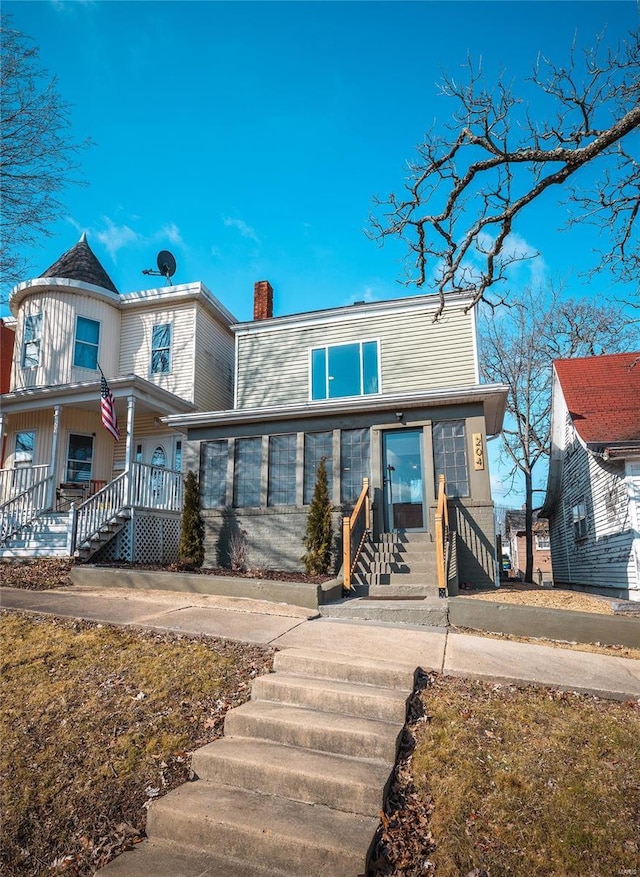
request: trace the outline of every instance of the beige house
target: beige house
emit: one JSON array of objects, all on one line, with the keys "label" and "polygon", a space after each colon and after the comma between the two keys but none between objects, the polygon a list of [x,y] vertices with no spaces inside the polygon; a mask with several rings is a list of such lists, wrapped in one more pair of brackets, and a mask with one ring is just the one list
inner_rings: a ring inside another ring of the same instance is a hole
[{"label": "beige house", "polygon": [[[65,555],[83,547],[86,555],[102,550],[130,560],[161,561],[167,550],[175,554],[182,495],[183,435],[161,421],[168,415],[230,407],[233,397],[233,316],[200,282],[120,294],[82,235],[81,240],[38,278],[15,286],[9,299],[16,331],[9,391],[0,398],[0,427],[4,457],[0,474],[0,553],[5,556],[60,553]],[[117,441],[101,422],[101,372],[108,381],[121,433]]]}]

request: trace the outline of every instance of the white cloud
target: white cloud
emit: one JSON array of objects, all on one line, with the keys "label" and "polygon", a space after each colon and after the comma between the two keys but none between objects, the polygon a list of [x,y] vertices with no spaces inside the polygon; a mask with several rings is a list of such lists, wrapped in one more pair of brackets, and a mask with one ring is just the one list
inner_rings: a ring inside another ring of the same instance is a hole
[{"label": "white cloud", "polygon": [[260,240],[255,230],[241,219],[236,219],[229,217],[223,217],[223,222],[225,226],[235,228],[239,231],[242,236],[254,241],[255,243],[260,244]]},{"label": "white cloud", "polygon": [[367,303],[381,300],[380,295],[376,294],[375,289],[371,286],[365,286],[361,292],[355,293],[348,298],[344,304],[347,305],[352,305],[356,303],[366,302]]},{"label": "white cloud", "polygon": [[178,226],[174,223],[170,223],[162,228],[155,236],[157,238],[168,239],[170,243],[180,245],[184,243]]},{"label": "white cloud", "polygon": [[139,243],[142,239],[139,234],[126,225],[115,225],[112,220],[107,217],[103,217],[106,227],[105,231],[99,231],[95,232],[96,237],[109,253],[111,258],[115,260],[116,253],[124,247],[134,243]]}]

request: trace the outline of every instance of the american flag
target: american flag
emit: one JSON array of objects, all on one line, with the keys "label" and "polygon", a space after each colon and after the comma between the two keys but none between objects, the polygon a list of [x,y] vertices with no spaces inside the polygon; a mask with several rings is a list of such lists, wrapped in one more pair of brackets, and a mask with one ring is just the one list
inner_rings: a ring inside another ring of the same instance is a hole
[{"label": "american flag", "polygon": [[120,435],[115,408],[115,401],[110,389],[104,376],[101,371],[101,416],[103,425],[111,434],[116,441],[119,441]]}]

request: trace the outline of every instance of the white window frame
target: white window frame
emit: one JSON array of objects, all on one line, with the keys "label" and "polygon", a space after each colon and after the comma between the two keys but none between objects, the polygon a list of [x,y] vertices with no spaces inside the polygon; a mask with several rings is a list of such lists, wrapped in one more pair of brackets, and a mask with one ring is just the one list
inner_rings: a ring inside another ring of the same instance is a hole
[{"label": "white window frame", "polygon": [[578,501],[572,504],[572,522],[574,541],[581,541],[587,537],[587,516],[586,503],[583,496]]},{"label": "white window frame", "polygon": [[[382,390],[381,361],[381,344],[379,338],[366,338],[323,345],[317,345],[309,349],[308,358],[309,392],[309,401],[319,402],[339,398],[356,398],[364,396],[376,396],[381,394]],[[359,365],[360,371],[359,380],[360,387],[358,394],[339,396],[329,396],[329,351],[336,348],[354,346],[359,345]],[[376,344],[376,368],[377,390],[366,394],[364,387],[364,363],[363,350],[364,344]],[[313,395],[313,353],[322,349],[325,354],[325,371],[324,382],[325,396],[316,400]]]},{"label": "white window frame", "polygon": [[[74,338],[73,365],[76,368],[81,368],[90,371],[98,371],[99,354],[101,331],[101,321],[79,314],[76,317]],[[78,328],[80,319],[98,325],[98,339],[97,343],[86,341],[78,340]],[[76,356],[79,343],[88,348],[95,348],[95,366],[83,365],[76,362]]]},{"label": "white window frame", "polygon": [[[33,466],[33,462],[35,457],[37,434],[37,430],[19,430],[15,432],[14,453],[14,468],[25,468]],[[25,452],[22,451],[18,452],[18,437],[25,434],[33,435],[33,444],[32,451],[30,456],[24,456]]]},{"label": "white window frame", "polygon": [[[23,329],[23,339],[21,355],[21,366],[26,369],[31,368],[37,368],[40,364],[42,333],[43,315],[40,313],[28,314],[25,317]],[[30,328],[33,333],[32,337],[28,337]],[[35,361],[27,362],[28,356]],[[35,356],[32,354],[35,350]]]},{"label": "white window frame", "polygon": [[535,542],[536,550],[550,550],[550,537],[548,534],[542,535],[535,534]]},{"label": "white window frame", "polygon": [[[172,367],[173,324],[170,320],[160,323],[153,323],[151,331],[151,343],[150,364],[149,366],[151,375],[162,375],[171,373]],[[154,347],[154,333],[157,328],[160,329],[168,329],[169,335],[169,341],[168,346]],[[167,351],[167,369],[154,369],[154,353]]]}]

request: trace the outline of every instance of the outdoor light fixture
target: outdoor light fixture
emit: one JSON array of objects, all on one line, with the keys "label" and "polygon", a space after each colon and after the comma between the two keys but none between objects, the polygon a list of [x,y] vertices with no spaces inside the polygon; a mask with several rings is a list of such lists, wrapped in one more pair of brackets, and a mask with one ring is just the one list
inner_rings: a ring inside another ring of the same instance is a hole
[{"label": "outdoor light fixture", "polygon": [[396,412],[395,416],[397,421],[400,422],[404,421],[403,420],[404,415],[403,412],[399,411],[401,412]]}]

